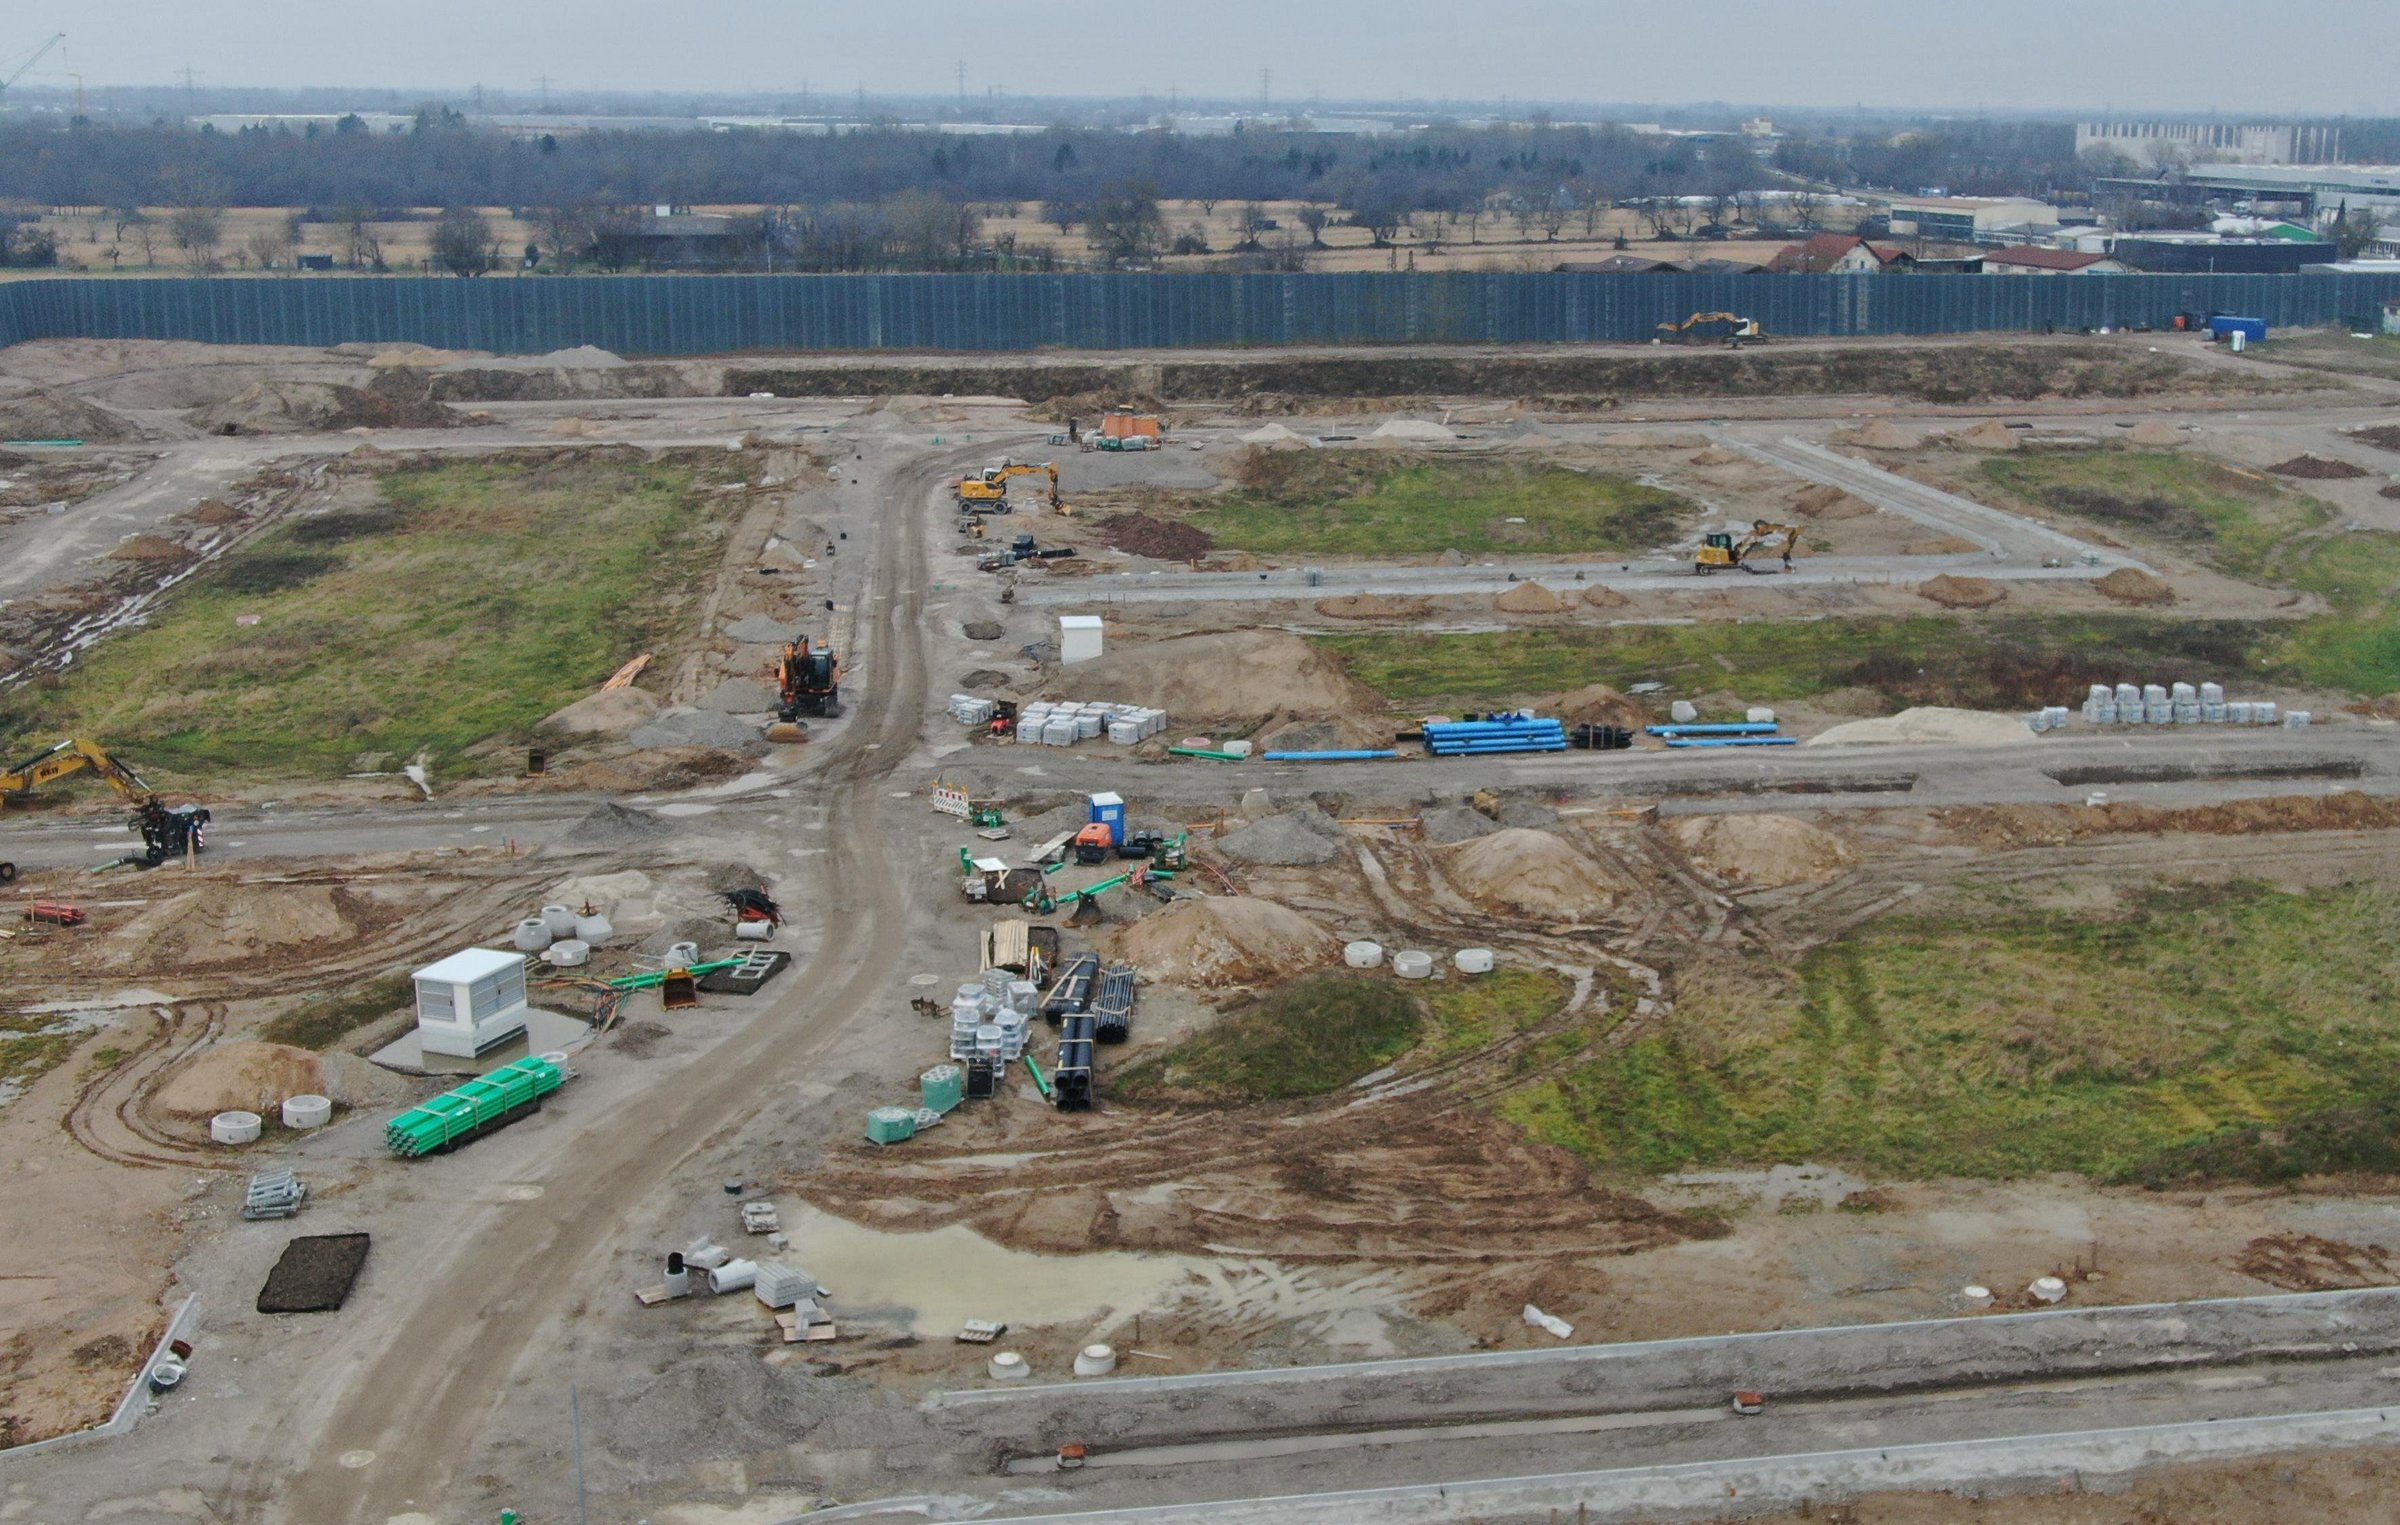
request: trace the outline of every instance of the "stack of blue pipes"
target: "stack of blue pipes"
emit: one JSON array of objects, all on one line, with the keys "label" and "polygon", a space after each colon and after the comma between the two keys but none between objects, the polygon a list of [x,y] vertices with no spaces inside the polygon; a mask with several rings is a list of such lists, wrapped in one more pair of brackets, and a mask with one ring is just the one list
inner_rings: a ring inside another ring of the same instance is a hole
[{"label": "stack of blue pipes", "polygon": [[1422,730],[1429,753],[1439,757],[1521,752],[1565,751],[1567,744],[1562,722],[1555,718],[1537,718],[1525,713],[1470,721],[1426,723]]}]

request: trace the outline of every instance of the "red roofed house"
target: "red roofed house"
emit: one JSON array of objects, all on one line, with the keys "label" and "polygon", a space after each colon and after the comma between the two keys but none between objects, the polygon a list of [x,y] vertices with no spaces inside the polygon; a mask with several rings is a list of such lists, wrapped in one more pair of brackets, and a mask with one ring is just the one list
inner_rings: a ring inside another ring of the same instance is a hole
[{"label": "red roofed house", "polygon": [[1990,251],[1982,257],[1985,274],[2045,275],[2127,274],[2128,266],[2104,254],[2023,245]]},{"label": "red roofed house", "polygon": [[1785,246],[1769,263],[1768,270],[1785,273],[1880,273],[1901,270],[1914,263],[1913,257],[1898,249],[1872,245],[1856,236],[1821,232],[1804,241]]}]

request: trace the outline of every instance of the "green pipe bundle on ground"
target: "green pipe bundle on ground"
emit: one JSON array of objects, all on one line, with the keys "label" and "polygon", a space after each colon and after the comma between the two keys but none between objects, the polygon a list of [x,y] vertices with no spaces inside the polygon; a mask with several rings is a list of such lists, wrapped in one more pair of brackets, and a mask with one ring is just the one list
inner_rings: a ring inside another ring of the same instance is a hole
[{"label": "green pipe bundle on ground", "polygon": [[462,1085],[392,1118],[386,1125],[386,1142],[396,1155],[411,1158],[428,1154],[531,1105],[563,1084],[566,1075],[559,1066],[537,1056],[528,1056]]}]

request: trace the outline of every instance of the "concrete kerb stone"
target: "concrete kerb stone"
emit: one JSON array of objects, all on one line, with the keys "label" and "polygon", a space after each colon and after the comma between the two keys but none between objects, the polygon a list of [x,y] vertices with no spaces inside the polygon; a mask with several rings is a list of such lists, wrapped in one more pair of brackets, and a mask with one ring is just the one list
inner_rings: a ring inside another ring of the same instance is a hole
[{"label": "concrete kerb stone", "polygon": [[108,1420],[83,1430],[0,1450],[0,1462],[129,1433],[146,1410],[146,1386],[149,1373],[174,1340],[188,1334],[198,1323],[199,1299],[194,1295],[186,1297],[170,1320],[147,1358],[139,1366],[128,1388]]}]

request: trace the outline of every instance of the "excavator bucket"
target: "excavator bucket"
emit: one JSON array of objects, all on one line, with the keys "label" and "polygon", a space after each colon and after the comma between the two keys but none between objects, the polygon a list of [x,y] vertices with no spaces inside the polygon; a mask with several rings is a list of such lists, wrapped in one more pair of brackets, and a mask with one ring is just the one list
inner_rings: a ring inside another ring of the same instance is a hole
[{"label": "excavator bucket", "polygon": [[691,1009],[700,1006],[697,981],[689,967],[668,970],[661,985],[662,1005],[665,1010]]},{"label": "excavator bucket", "polygon": [[1080,896],[1073,910],[1067,918],[1067,926],[1083,928],[1098,924],[1103,918],[1096,896]]},{"label": "excavator bucket", "polygon": [[777,743],[803,744],[809,740],[809,733],[805,724],[795,721],[776,720],[769,725],[765,732],[765,740]]}]

